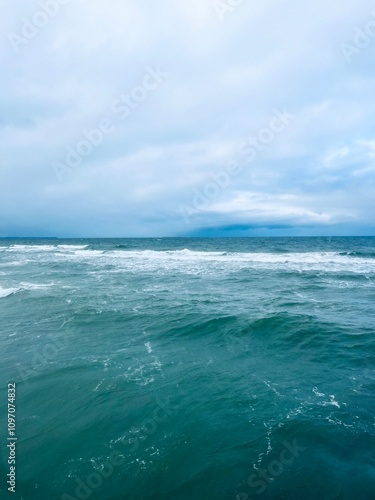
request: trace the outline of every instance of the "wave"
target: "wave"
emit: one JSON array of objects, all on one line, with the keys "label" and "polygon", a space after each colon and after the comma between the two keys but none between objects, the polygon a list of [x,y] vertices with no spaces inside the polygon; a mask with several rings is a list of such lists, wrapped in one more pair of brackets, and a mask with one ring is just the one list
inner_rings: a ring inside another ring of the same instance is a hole
[{"label": "wave", "polygon": [[20,284],[20,290],[36,290],[48,288],[54,286],[54,283],[46,284],[38,284],[22,282]]},{"label": "wave", "polygon": [[12,295],[20,290],[19,288],[4,288],[0,287],[0,298],[4,298],[9,296]]},{"label": "wave", "polygon": [[54,286],[54,283],[46,284],[38,284],[22,282],[17,287],[5,288],[0,287],[0,298],[4,298],[15,294],[19,292],[28,291],[40,290],[48,288]]},{"label": "wave", "polygon": [[63,244],[58,244],[56,248],[66,250],[81,250],[86,249],[90,246],[88,245],[73,245],[67,244],[69,245]]},{"label": "wave", "polygon": [[71,250],[71,251],[82,250],[86,249],[90,245],[72,245],[68,244],[68,245],[63,244],[55,245],[29,245],[15,244],[17,245],[12,245],[8,247],[3,247],[3,250],[11,252],[51,252]]},{"label": "wave", "polygon": [[53,251],[57,248],[56,247],[52,245],[29,245],[15,244],[17,245],[12,245],[6,248],[7,251],[12,252],[29,252],[40,251],[38,252],[47,251]]},{"label": "wave", "polygon": [[264,252],[260,253],[213,252],[195,251],[185,249],[172,251],[138,250],[119,250],[106,252],[105,257],[116,262],[138,264],[142,267],[153,267],[185,270],[193,268],[207,271],[225,267],[227,269],[263,269],[289,271],[313,271],[336,272],[370,273],[375,272],[375,260],[371,258],[347,256],[334,252],[329,252],[273,253]]},{"label": "wave", "polygon": [[178,324],[165,329],[164,335],[170,338],[173,338],[181,336],[186,336],[190,338],[214,335],[216,340],[221,337],[229,334],[233,334],[236,332],[236,328],[240,323],[240,318],[233,315],[231,316],[215,317],[203,318],[199,316],[198,318],[193,318],[189,321],[186,317],[184,321],[178,321]]},{"label": "wave", "polygon": [[375,272],[375,261],[373,252],[324,252],[320,251],[312,252],[286,252],[282,253],[266,252],[239,252],[217,251],[204,251],[190,250],[186,248],[178,250],[137,250],[122,248],[118,244],[116,249],[89,249],[89,245],[15,245],[8,248],[10,252],[27,253],[28,257],[38,258],[38,254],[44,253],[47,259],[62,260],[85,261],[95,265],[110,264],[122,268],[128,268],[132,271],[147,270],[161,270],[194,273],[201,273],[235,271],[247,269],[262,269],[291,272],[308,272],[306,271],[367,274]]},{"label": "wave", "polygon": [[375,259],[375,252],[369,252],[355,251],[352,251],[348,252],[342,252],[338,255],[343,256],[345,256],[362,258]]}]

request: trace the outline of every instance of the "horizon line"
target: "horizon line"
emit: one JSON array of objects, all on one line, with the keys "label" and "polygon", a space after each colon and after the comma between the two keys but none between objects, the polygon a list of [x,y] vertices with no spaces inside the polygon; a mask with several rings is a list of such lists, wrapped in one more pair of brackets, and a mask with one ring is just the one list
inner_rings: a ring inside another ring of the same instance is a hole
[{"label": "horizon line", "polygon": [[285,236],[279,235],[275,236],[271,235],[260,236],[245,235],[247,236],[92,236],[88,237],[84,236],[10,236],[0,236],[0,240],[20,239],[18,240],[27,239],[46,239],[53,240],[86,239],[84,240],[105,239],[237,239],[256,238],[260,239],[271,238],[346,238],[375,238],[375,235],[310,235],[312,236],[304,235],[293,235]]}]

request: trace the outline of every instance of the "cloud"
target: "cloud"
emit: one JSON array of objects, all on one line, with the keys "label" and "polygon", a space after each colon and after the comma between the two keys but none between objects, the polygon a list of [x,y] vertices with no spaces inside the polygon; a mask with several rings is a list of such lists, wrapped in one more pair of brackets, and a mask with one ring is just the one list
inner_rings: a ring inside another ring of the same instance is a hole
[{"label": "cloud", "polygon": [[[369,0],[328,5],[322,0],[304,6],[288,1],[242,2],[219,19],[212,0],[169,0],[161,4],[137,0],[113,0],[110,5],[97,0],[64,1],[58,13],[15,53],[8,37],[9,33],[22,34],[25,16],[30,21],[46,0],[32,1],[25,4],[4,5],[0,27],[2,35],[0,50],[2,77],[0,84],[0,234],[75,236],[145,236],[195,234],[221,227],[252,227],[257,235],[261,227],[306,229],[315,234],[330,227],[363,228],[372,231],[375,139],[373,129],[374,104],[373,91],[375,41],[347,64],[339,45],[352,39],[356,25],[365,25],[373,8]],[[75,147],[84,137],[84,130],[92,130],[108,116],[116,127],[60,184],[51,166],[53,162],[64,162],[67,146]],[[188,226],[179,212],[179,204],[190,204],[196,190],[202,190],[212,174],[235,160],[242,164],[242,171],[219,196],[192,216]],[[268,126],[275,108],[286,109],[295,116],[294,121],[259,152],[253,163],[238,155],[238,144]],[[129,93],[143,80],[147,67],[159,65],[169,77],[134,108],[128,118],[120,121],[111,110],[111,102]]]}]

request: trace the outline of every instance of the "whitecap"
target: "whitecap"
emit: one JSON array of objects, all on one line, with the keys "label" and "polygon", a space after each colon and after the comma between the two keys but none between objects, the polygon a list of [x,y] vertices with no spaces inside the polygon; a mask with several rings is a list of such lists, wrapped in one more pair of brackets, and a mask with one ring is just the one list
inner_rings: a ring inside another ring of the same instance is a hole
[{"label": "whitecap", "polygon": [[36,290],[48,288],[55,285],[53,284],[55,283],[45,284],[37,284],[33,283],[21,282],[20,284],[21,288],[20,289],[32,290]]},{"label": "whitecap", "polygon": [[83,250],[89,247],[87,246],[89,245],[78,245],[64,244],[60,244],[55,248],[65,250]]},{"label": "whitecap", "polygon": [[25,245],[17,244],[15,245],[11,245],[7,250],[11,252],[48,252],[53,251],[57,248],[53,245]]},{"label": "whitecap", "polygon": [[21,289],[17,288],[4,288],[0,287],[0,298],[4,298],[9,296],[19,291]]},{"label": "whitecap", "polygon": [[320,397],[324,397],[325,395],[325,394],[318,391],[317,387],[314,387],[313,390],[314,394]]}]

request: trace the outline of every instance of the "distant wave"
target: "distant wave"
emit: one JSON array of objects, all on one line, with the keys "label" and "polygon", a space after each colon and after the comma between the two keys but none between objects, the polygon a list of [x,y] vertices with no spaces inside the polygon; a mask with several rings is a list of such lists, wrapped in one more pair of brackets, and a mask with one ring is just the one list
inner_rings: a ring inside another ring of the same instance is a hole
[{"label": "distant wave", "polygon": [[57,245],[58,250],[59,249],[68,250],[82,250],[88,248],[89,245],[74,245],[68,244],[70,245]]},{"label": "distant wave", "polygon": [[15,244],[17,245],[12,245],[8,247],[1,247],[5,250],[11,252],[50,252],[64,250],[80,250],[87,249],[88,245],[34,245],[29,245]]},{"label": "distant wave", "polygon": [[375,259],[375,252],[369,252],[355,251],[351,251],[349,252],[342,252],[338,255],[342,256],[346,256],[362,258],[371,258]]},{"label": "distant wave", "polygon": [[13,245],[8,247],[8,251],[22,255],[26,254],[28,259],[38,259],[43,254],[43,260],[52,260],[58,263],[65,260],[78,262],[82,261],[97,266],[109,264],[123,268],[131,267],[131,271],[152,269],[193,273],[236,271],[246,269],[263,269],[298,272],[312,271],[357,273],[366,274],[375,273],[375,252],[345,252],[323,251],[295,252],[244,252],[191,250],[187,248],[166,250],[136,249],[124,248],[120,243],[114,247],[96,249],[90,245],[62,245]]}]

